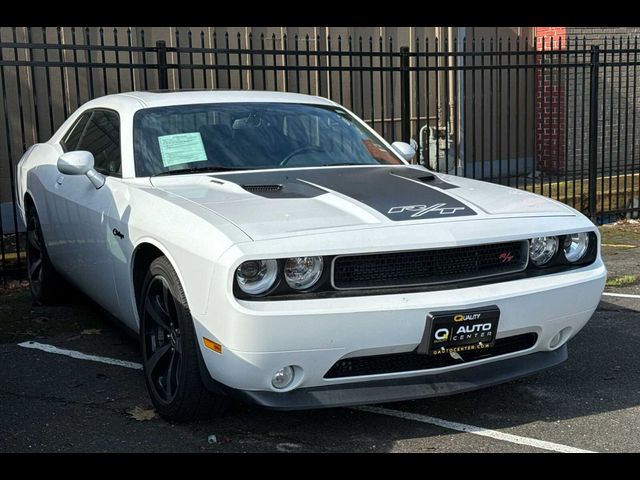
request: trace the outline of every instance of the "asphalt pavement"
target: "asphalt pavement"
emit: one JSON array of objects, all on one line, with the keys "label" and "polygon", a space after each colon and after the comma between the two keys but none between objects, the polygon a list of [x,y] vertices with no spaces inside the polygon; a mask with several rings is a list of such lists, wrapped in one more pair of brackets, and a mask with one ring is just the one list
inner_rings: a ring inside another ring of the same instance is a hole
[{"label": "asphalt pavement", "polygon": [[[80,298],[60,307],[33,307],[23,285],[3,291],[0,302],[0,422],[0,452],[562,452],[567,451],[640,452],[640,362],[636,359],[640,350],[640,286],[629,279],[606,288],[606,292],[624,297],[605,295],[591,321],[569,344],[569,359],[560,366],[523,379],[481,390],[448,397],[382,405],[363,409],[340,408],[298,412],[275,412],[236,403],[223,418],[175,425],[158,417],[151,406],[141,372],[136,366],[140,360],[137,342],[108,320],[89,302]],[[625,240],[612,235],[604,251],[611,279],[640,272],[640,235]],[[119,365],[95,361],[96,357],[131,362]],[[92,358],[74,358],[59,351],[84,353]],[[37,348],[60,349],[52,353]]]}]

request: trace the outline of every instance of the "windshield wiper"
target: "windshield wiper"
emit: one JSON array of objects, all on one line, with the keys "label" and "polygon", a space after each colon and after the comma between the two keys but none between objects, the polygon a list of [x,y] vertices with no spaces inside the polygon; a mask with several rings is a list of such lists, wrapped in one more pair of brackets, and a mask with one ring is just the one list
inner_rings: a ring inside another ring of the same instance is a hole
[{"label": "windshield wiper", "polygon": [[326,167],[333,166],[360,166],[373,165],[377,165],[375,164],[357,163],[351,162],[344,162],[340,163],[329,163],[321,164],[320,166]]},{"label": "windshield wiper", "polygon": [[171,170],[157,173],[150,176],[153,177],[164,176],[185,174],[196,173],[219,172],[229,171],[244,170],[251,170],[247,168],[239,167],[213,166],[206,167],[195,167]]}]

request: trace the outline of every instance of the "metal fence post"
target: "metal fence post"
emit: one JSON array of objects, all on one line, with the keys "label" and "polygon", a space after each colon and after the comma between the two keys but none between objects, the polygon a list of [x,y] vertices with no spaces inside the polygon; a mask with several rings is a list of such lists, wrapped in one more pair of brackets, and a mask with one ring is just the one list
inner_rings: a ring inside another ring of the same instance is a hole
[{"label": "metal fence post", "polygon": [[157,61],[158,79],[158,89],[168,89],[168,75],[167,58],[167,54],[166,41],[160,40],[156,42]]},{"label": "metal fence post", "polygon": [[410,60],[408,47],[400,47],[400,54],[401,78],[400,90],[401,88],[401,131],[402,141],[409,143],[411,135],[410,114],[410,79],[409,62]]},{"label": "metal fence post", "polygon": [[596,218],[597,162],[598,105],[599,69],[599,46],[593,45],[591,48],[591,53],[590,66],[591,70],[590,81],[590,102],[589,125],[589,174],[588,182],[589,196],[589,216],[594,223]]}]

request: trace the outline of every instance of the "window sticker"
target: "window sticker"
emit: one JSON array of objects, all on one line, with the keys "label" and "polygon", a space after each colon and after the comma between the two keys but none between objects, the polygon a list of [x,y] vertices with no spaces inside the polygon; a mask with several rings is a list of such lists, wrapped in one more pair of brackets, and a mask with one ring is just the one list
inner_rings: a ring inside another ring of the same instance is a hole
[{"label": "window sticker", "polygon": [[194,132],[190,133],[185,133],[159,136],[158,138],[163,164],[166,167],[208,160],[206,154],[201,136],[199,132]]}]

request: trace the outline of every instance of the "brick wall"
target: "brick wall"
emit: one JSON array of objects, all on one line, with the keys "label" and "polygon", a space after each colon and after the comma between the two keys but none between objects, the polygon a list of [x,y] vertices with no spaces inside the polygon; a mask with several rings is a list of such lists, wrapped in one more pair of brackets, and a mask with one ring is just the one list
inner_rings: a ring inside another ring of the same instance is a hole
[{"label": "brick wall", "polygon": [[[578,54],[558,55],[537,55],[536,62],[547,66],[567,63],[587,66],[554,68],[536,69],[536,160],[537,168],[547,173],[560,174],[575,172],[586,177],[589,161],[589,146],[591,85],[590,50],[594,44],[609,50],[636,46],[636,41],[640,41],[640,27],[536,27],[537,42],[536,50],[541,53],[543,38],[546,52],[550,49],[553,38],[553,50],[582,51]],[[640,156],[640,135],[633,131],[634,117],[637,117],[636,128],[640,125],[640,90],[637,86],[640,79],[640,67],[622,65],[604,67],[602,63],[622,63],[635,61],[633,54],[619,53],[601,52],[599,57],[601,64],[598,81],[597,154],[598,175],[605,176],[629,171],[640,162],[635,157]]]},{"label": "brick wall", "polygon": [[[557,173],[563,171],[565,164],[565,114],[566,86],[559,69],[547,68],[537,68],[535,78],[536,158],[537,169],[550,173]],[[566,27],[536,27],[536,50],[540,52],[562,49],[566,46]],[[536,56],[536,64],[546,65],[555,63],[558,59],[553,56],[542,53]]]},{"label": "brick wall", "polygon": [[[622,172],[637,168],[640,151],[640,135],[633,131],[634,119],[636,117],[636,128],[640,127],[640,87],[637,87],[640,74],[640,67],[626,66],[601,68],[599,76],[599,94],[597,126],[597,162],[599,176]],[[568,166],[570,170],[586,169],[589,161],[589,135],[590,71],[587,66],[586,71],[580,68],[570,72],[567,90],[568,112],[577,112],[575,117],[569,117],[566,135],[568,158]],[[640,27],[566,27],[566,37],[572,47],[577,42],[578,48],[590,49],[594,45],[611,49],[626,48],[628,40],[630,48],[640,44]],[[604,53],[600,53],[600,62],[635,62],[634,55]],[[576,57],[578,62],[590,62],[590,55]],[[583,118],[582,112],[583,108],[587,112]]]},{"label": "brick wall", "polygon": [[640,35],[640,27],[566,27],[566,37],[574,39],[572,38],[578,37],[580,41],[584,37],[589,45],[603,45],[606,36],[609,40],[613,37],[622,37]]}]

